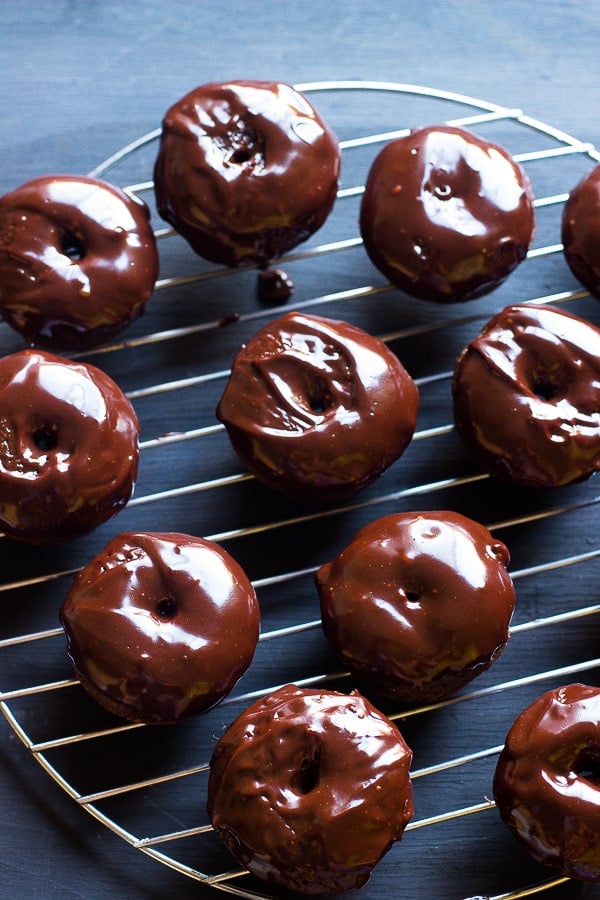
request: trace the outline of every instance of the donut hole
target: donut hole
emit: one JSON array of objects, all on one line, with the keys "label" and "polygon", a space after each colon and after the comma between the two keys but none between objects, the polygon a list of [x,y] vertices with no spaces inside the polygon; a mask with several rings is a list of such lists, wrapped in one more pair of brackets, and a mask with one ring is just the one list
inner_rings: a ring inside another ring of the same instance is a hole
[{"label": "donut hole", "polygon": [[332,402],[331,394],[326,382],[318,379],[312,379],[308,387],[307,395],[308,405],[312,413],[317,414],[323,414],[331,406]]},{"label": "donut hole", "polygon": [[441,200],[447,200],[451,198],[453,193],[451,185],[447,183],[439,183],[434,186],[433,191],[436,197]]},{"label": "donut hole", "polygon": [[584,748],[578,755],[573,766],[573,770],[578,777],[591,782],[600,787],[600,750],[597,748]]},{"label": "donut hole", "polygon": [[247,127],[230,133],[229,138],[230,151],[228,155],[228,162],[242,168],[260,168],[264,160],[264,154],[260,142],[256,133],[253,129]]},{"label": "donut hole", "polygon": [[559,387],[552,380],[542,377],[537,377],[532,384],[532,392],[541,400],[546,401],[550,401],[556,397],[559,392]]},{"label": "donut hole", "polygon": [[72,232],[67,230],[62,230],[60,238],[60,252],[72,261],[81,261],[86,255],[85,247],[82,240],[78,236]]},{"label": "donut hole", "polygon": [[445,201],[452,199],[455,195],[452,175],[446,170],[442,168],[434,168],[431,171],[428,179],[424,186],[425,191],[430,194],[438,200]]},{"label": "donut hole", "polygon": [[418,579],[412,579],[412,578],[400,585],[400,595],[402,603],[406,605],[418,607],[423,599],[425,593],[425,589]]},{"label": "donut hole", "polygon": [[164,597],[156,603],[155,611],[158,618],[164,621],[172,621],[176,616],[178,612],[178,605],[176,600],[170,597]]},{"label": "donut hole", "polygon": [[320,762],[321,748],[317,747],[311,755],[305,757],[302,761],[299,769],[295,775],[294,780],[294,786],[297,792],[303,795],[306,795],[313,791],[318,785],[320,776]]},{"label": "donut hole", "polygon": [[568,387],[570,379],[570,373],[556,360],[550,357],[537,360],[525,373],[523,380],[527,383],[535,396],[543,402],[554,402],[560,396],[564,395]]},{"label": "donut hole", "polygon": [[309,398],[309,405],[312,412],[316,414],[320,414],[324,413],[327,407],[327,402],[326,398],[322,395],[315,395],[310,397]]},{"label": "donut hole", "polygon": [[50,424],[45,424],[34,429],[32,435],[33,442],[38,449],[43,452],[49,452],[55,450],[58,445],[58,433],[56,425]]},{"label": "donut hole", "polygon": [[232,153],[231,157],[231,161],[238,165],[243,165],[247,163],[251,160],[252,155],[249,149],[245,147],[240,147]]}]

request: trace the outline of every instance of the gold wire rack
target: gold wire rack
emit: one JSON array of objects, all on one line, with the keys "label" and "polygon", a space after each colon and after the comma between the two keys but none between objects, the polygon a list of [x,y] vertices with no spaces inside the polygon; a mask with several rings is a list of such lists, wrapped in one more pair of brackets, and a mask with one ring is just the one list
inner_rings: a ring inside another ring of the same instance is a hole
[{"label": "gold wire rack", "polygon": [[[490,793],[495,760],[512,719],[539,693],[569,680],[598,681],[599,543],[595,480],[561,491],[537,492],[501,487],[470,459],[454,433],[449,386],[454,358],[492,313],[511,302],[562,304],[598,324],[600,307],[574,282],[561,254],[559,217],[570,188],[600,159],[597,149],[519,111],[440,90],[404,84],[342,81],[301,85],[340,136],[343,157],[342,180],[336,207],[320,233],[282,261],[297,285],[289,307],[352,321],[383,338],[399,355],[419,385],[422,406],[417,432],[404,457],[373,486],[347,504],[327,510],[295,507],[271,495],[240,468],[213,413],[236,349],[259,325],[285,310],[257,302],[252,269],[227,270],[202,262],[155,214],[150,179],[159,128],[121,149],[89,173],[124,185],[151,205],[161,257],[161,274],[146,315],[129,328],[124,339],[84,355],[119,381],[136,408],[142,424],[140,477],[134,498],[118,518],[89,538],[52,553],[16,548],[0,540],[5,577],[0,589],[11,615],[4,618],[0,652],[0,708],[23,745],[69,797],[132,847],[194,880],[235,896],[256,898],[284,896],[236,867],[211,830],[204,807],[208,760],[219,732],[252,700],[285,683],[352,689],[351,678],[338,666],[321,633],[313,575],[368,520],[396,510],[454,508],[487,524],[510,548],[518,602],[508,648],[492,669],[460,694],[444,702],[408,710],[382,707],[398,724],[414,751],[415,818],[360,894],[363,899],[387,896],[385,887],[400,880],[412,898],[514,900],[539,893],[559,897],[566,881],[527,861],[499,820]],[[152,729],[112,719],[86,697],[70,671],[57,614],[73,574],[116,532],[143,529],[193,532],[224,544],[249,572],[261,601],[262,631],[255,661],[230,697],[209,714],[170,729]],[[527,259],[503,286],[484,299],[446,308],[411,300],[385,282],[366,259],[358,232],[358,206],[369,165],[381,145],[415,126],[443,122],[467,127],[505,146],[528,171],[536,195],[537,235]],[[20,631],[21,610],[28,610],[39,609],[39,631]],[[18,349],[17,337],[1,325],[1,352]],[[20,665],[24,652],[33,664]]]}]

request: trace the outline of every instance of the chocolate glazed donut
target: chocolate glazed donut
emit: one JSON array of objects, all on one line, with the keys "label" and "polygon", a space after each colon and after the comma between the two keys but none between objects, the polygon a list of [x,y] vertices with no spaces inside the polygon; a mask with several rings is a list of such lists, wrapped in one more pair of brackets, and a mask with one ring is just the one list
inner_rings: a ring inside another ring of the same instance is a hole
[{"label": "chocolate glazed donut", "polygon": [[68,651],[82,685],[100,704],[113,713],[135,721],[151,724],[169,724],[210,709],[231,690],[252,660],[258,639],[259,607],[253,587],[237,562],[215,543],[188,535],[175,533],[128,533],[117,536],[77,575],[61,609],[61,619],[68,641]]},{"label": "chocolate glazed donut", "polygon": [[0,311],[5,321],[34,345],[58,351],[89,349],[113,337],[140,315],[152,293],[158,272],[158,256],[148,208],[142,200],[100,180],[70,175],[52,175],[33,179],[0,198]]},{"label": "chocolate glazed donut", "polygon": [[365,525],[335,559],[319,568],[315,577],[320,600],[324,633],[360,686],[368,692],[404,703],[433,702],[448,696],[486,670],[500,656],[508,640],[510,623],[516,596],[507,570],[509,559],[507,547],[480,524],[451,511],[393,513]]},{"label": "chocolate glazed donut", "polygon": [[174,227],[200,256],[225,265],[256,264],[264,266],[311,235],[323,224],[336,199],[340,164],[338,140],[304,96],[289,85],[265,80],[202,84],[169,108],[164,118],[161,141],[154,172],[156,200],[160,215]]},{"label": "chocolate glazed donut", "polygon": [[213,752],[208,787],[208,811],[212,824],[232,854],[256,876],[307,895],[358,889],[367,881],[375,865],[395,841],[399,841],[414,812],[409,773],[412,753],[394,724],[356,692],[350,695],[288,685],[249,706],[225,731]]},{"label": "chocolate glazed donut", "polygon": [[118,386],[103,372],[91,365],[67,360],[45,351],[25,350],[0,359],[0,526],[12,537],[34,543],[53,543],[79,537],[114,516],[129,500],[137,474],[139,424],[133,408]]},{"label": "chocolate glazed donut", "polygon": [[546,692],[519,715],[509,731],[495,770],[493,791],[499,813],[516,838],[534,859],[570,877],[596,881],[600,880],[600,689],[582,684],[571,684]]},{"label": "chocolate glazed donut", "polygon": [[433,126],[417,130],[385,146],[373,163],[368,176],[360,210],[360,227],[366,251],[374,265],[394,284],[408,293],[421,299],[439,302],[454,302],[473,299],[496,288],[524,259],[533,237],[535,223],[531,187],[527,175],[503,148],[458,128],[447,126]]},{"label": "chocolate glazed donut", "polygon": [[600,300],[600,165],[596,165],[571,191],[564,208],[561,227],[564,256],[573,274],[592,295]]},{"label": "chocolate glazed donut", "polygon": [[238,353],[216,412],[242,462],[264,484],[297,499],[329,502],[348,496],[373,481],[403,453],[414,432],[419,402],[417,387],[398,359],[384,343],[355,326],[336,320],[292,312],[263,327]]},{"label": "chocolate glazed donut", "polygon": [[484,467],[498,477],[523,485],[537,487],[562,486],[586,479],[600,468],[600,330],[585,320],[549,306],[518,305],[507,307],[492,319],[458,357],[453,380],[454,415],[458,431]]}]

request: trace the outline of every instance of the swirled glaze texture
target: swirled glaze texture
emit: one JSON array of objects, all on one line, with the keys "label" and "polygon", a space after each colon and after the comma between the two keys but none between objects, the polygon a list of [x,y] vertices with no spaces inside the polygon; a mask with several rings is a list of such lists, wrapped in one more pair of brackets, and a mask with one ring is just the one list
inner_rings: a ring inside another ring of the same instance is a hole
[{"label": "swirled glaze texture", "polygon": [[591,294],[600,300],[600,165],[596,165],[571,191],[564,208],[561,227],[564,256],[573,274]]},{"label": "swirled glaze texture", "polygon": [[454,302],[472,299],[495,289],[525,257],[533,236],[535,224],[531,188],[527,175],[504,149],[460,129],[448,126],[434,126],[417,130],[385,146],[372,164],[361,204],[360,227],[366,251],[374,265],[396,286],[421,299],[439,302]]},{"label": "swirled glaze texture", "polygon": [[77,576],[61,608],[61,619],[68,641],[68,651],[83,687],[103,706],[117,715],[148,724],[170,724],[213,707],[228,693],[252,661],[258,638],[259,612],[256,595],[244,571],[229,554],[213,542],[179,533],[124,533],[114,538]]},{"label": "swirled glaze texture", "polygon": [[115,515],[129,500],[137,474],[139,424],[133,408],[118,386],[103,372],[91,365],[67,360],[45,351],[25,350],[0,359],[0,525],[10,536],[34,543],[53,543],[81,536]]},{"label": "swirled glaze texture", "polygon": [[414,812],[409,771],[412,754],[395,725],[358,694],[347,695],[289,685],[254,703],[232,723],[219,740],[212,757],[208,791],[208,809],[212,824],[234,856],[256,876],[306,895],[352,890],[364,885],[381,856],[401,837]]},{"label": "swirled glaze texture", "polygon": [[516,838],[534,859],[570,877],[596,881],[600,880],[600,689],[582,684],[570,684],[549,691],[537,699],[519,715],[510,729],[496,767],[493,789],[499,813]]},{"label": "swirled glaze texture", "polygon": [[0,311],[6,322],[34,345],[58,351],[91,348],[113,337],[141,314],[152,293],[158,272],[158,256],[148,208],[143,201],[103,181],[73,175],[52,175],[33,179],[0,198]]},{"label": "swirled glaze texture", "polygon": [[183,236],[200,256],[225,265],[256,264],[265,265],[313,234],[323,224],[336,199],[340,165],[338,140],[306,98],[289,85],[264,80],[202,84],[175,103],[164,116],[161,141],[154,174],[158,212]]},{"label": "swirled glaze texture", "polygon": [[587,321],[561,310],[546,306],[509,306],[492,319],[458,357],[453,380],[454,415],[459,432],[485,468],[498,477],[524,485],[540,487],[561,486],[586,479],[600,467],[600,330]]},{"label": "swirled glaze texture", "polygon": [[363,527],[337,557],[317,570],[316,583],[321,603],[323,631],[364,690],[405,703],[437,700],[449,695],[487,669],[497,659],[508,641],[508,630],[515,603],[515,593],[507,568],[510,556],[505,545],[494,538],[484,526],[457,513],[446,511],[396,513],[376,520]]},{"label": "swirled glaze texture", "polygon": [[232,445],[247,468],[263,483],[294,498],[327,502],[348,495],[370,483],[402,454],[414,433],[418,409],[418,389],[398,359],[384,343],[355,326],[336,320],[292,312],[263,327],[235,356],[229,380],[217,408],[217,416],[226,426]]}]

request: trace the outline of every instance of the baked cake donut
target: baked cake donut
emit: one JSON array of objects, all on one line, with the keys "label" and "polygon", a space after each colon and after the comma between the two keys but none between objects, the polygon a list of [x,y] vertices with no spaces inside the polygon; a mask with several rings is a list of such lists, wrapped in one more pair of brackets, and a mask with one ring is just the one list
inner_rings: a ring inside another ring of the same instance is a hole
[{"label": "baked cake donut", "polygon": [[11,537],[38,544],[59,542],[79,537],[111,518],[127,503],[133,490],[139,459],[138,439],[139,429],[137,417],[129,401],[110,377],[92,365],[68,360],[45,351],[27,349],[0,359],[0,527]]},{"label": "baked cake donut", "polygon": [[526,173],[502,147],[479,138],[465,130],[449,126],[432,126],[416,130],[386,145],[375,159],[369,172],[360,210],[360,227],[365,249],[372,262],[392,283],[411,295],[426,300],[446,303],[473,299],[498,287],[526,256],[533,237],[535,225],[532,190]]},{"label": "baked cake donut", "polygon": [[216,416],[225,425],[233,447],[246,467],[265,485],[299,499],[330,502],[347,496],[372,482],[403,453],[414,432],[419,402],[417,387],[396,356],[382,341],[349,323],[292,311],[261,328],[236,355],[228,382],[217,407]]},{"label": "baked cake donut", "polygon": [[565,311],[548,306],[516,305],[505,308],[487,323],[480,334],[459,355],[454,372],[453,387],[454,418],[459,432],[486,470],[499,477],[525,486],[544,487],[561,486],[586,479],[600,468],[600,330],[590,323]]},{"label": "baked cake donut", "polygon": [[255,592],[244,571],[228,553],[213,542],[185,534],[144,532],[119,534],[76,577],[59,613],[68,641],[68,651],[82,686],[107,710],[130,720],[150,724],[172,724],[183,718],[208,710],[227,694],[251,663],[259,637],[259,609]]},{"label": "baked cake donut", "polygon": [[494,538],[484,526],[458,513],[447,511],[393,513],[365,525],[335,559],[319,568],[315,578],[320,599],[323,631],[362,689],[402,703],[434,702],[453,693],[487,669],[499,657],[507,642],[516,595],[508,571],[509,553],[504,543]]},{"label": "baked cake donut", "polygon": [[571,191],[564,207],[561,230],[564,256],[573,274],[578,280],[593,296],[600,299],[600,165],[596,165]]},{"label": "baked cake donut", "polygon": [[75,175],[52,175],[35,178],[0,198],[0,312],[5,321],[31,344],[56,351],[89,349],[112,338],[142,313],[152,293],[158,272],[158,256],[148,208],[143,201],[103,181]]},{"label": "baked cake donut", "polygon": [[323,225],[336,199],[340,166],[338,140],[306,98],[289,84],[253,80],[210,83],[197,87],[174,104],[164,115],[160,145],[154,172],[156,201],[159,213],[186,239],[196,253],[209,260],[228,266],[247,264],[264,266],[306,239]]},{"label": "baked cake donut", "polygon": [[208,812],[213,826],[237,860],[256,876],[302,894],[317,894],[353,890],[363,885],[382,856],[400,839],[413,814],[412,789],[409,774],[412,753],[394,724],[359,694],[345,695],[334,691],[309,689],[288,685],[251,705],[232,723],[219,740],[212,757],[208,787]]},{"label": "baked cake donut", "polygon": [[519,715],[510,729],[496,767],[493,784],[494,796],[500,815],[519,842],[534,859],[571,878],[600,881],[600,688],[580,684],[570,684],[549,691],[537,699]]}]

